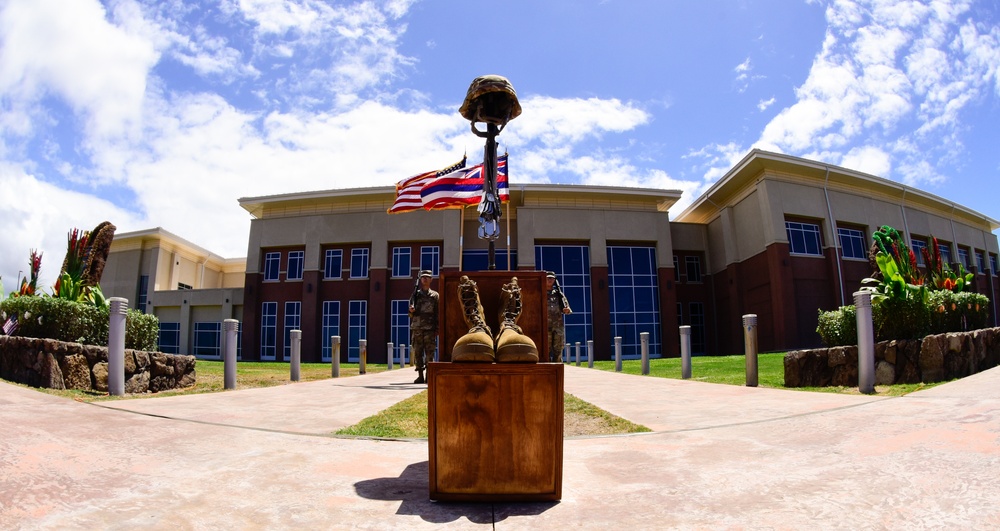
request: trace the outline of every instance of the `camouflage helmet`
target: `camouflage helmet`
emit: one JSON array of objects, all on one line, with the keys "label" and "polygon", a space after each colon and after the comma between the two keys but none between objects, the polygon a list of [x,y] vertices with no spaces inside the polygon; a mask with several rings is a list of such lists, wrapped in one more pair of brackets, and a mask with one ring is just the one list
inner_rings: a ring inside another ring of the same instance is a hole
[{"label": "camouflage helmet", "polygon": [[466,98],[459,111],[462,116],[472,122],[482,122],[503,125],[521,114],[521,107],[511,83],[504,77],[497,75],[485,75],[476,78],[469,87]]}]

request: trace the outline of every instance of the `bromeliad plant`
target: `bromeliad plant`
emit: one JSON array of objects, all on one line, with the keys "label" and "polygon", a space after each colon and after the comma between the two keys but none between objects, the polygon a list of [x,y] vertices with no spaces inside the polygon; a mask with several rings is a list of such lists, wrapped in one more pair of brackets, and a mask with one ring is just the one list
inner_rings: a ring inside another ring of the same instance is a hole
[{"label": "bromeliad plant", "polygon": [[940,250],[937,238],[931,236],[930,241],[933,245],[931,252],[926,247],[921,250],[927,267],[930,284],[937,290],[946,290],[961,294],[973,282],[974,274],[966,271],[961,263],[958,264],[958,272],[954,271],[946,264],[941,261]]}]

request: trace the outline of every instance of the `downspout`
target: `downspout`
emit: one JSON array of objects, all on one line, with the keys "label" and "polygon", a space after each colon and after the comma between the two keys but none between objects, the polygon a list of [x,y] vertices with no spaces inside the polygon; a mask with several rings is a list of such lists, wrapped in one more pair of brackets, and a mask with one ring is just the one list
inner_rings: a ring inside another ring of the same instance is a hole
[{"label": "downspout", "polygon": [[[952,203],[952,208],[950,216],[950,222],[953,234],[953,238],[952,241],[955,248],[956,253],[955,258],[959,258],[958,255],[958,247],[957,234],[955,229],[954,218],[955,205],[956,204]],[[949,268],[951,267],[951,264],[948,264]],[[962,263],[963,267],[967,264],[963,264]]]},{"label": "downspout", "polygon": [[[986,275],[989,283],[991,307],[994,327],[998,327],[998,318],[996,310],[996,305],[993,276],[997,273],[988,268],[986,270]],[[984,261],[989,261],[989,251],[988,242],[985,231],[983,231],[984,249],[983,247],[984,257]]]},{"label": "downspout", "polygon": [[833,236],[836,263],[838,279],[838,290],[840,297],[840,306],[846,306],[843,286],[843,281],[841,252],[839,242],[839,238],[836,232],[836,226],[832,214],[832,208],[828,193],[829,166],[826,166],[826,172],[824,186],[824,192],[828,213],[828,220]]},{"label": "downspout", "polygon": [[900,208],[904,224],[904,233],[906,234],[907,242],[907,247],[911,247],[912,243],[912,236],[909,230],[906,216],[905,211],[905,198],[907,189],[904,184],[902,187],[903,195],[902,195]]}]

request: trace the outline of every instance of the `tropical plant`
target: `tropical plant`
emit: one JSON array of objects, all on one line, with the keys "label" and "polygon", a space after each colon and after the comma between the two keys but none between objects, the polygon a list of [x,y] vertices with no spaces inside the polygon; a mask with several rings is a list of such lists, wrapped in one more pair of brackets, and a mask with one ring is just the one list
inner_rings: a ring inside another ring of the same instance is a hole
[{"label": "tropical plant", "polygon": [[966,271],[961,263],[958,264],[958,272],[954,271],[941,260],[939,243],[935,237],[931,236],[928,243],[933,245],[931,250],[925,247],[922,251],[923,256],[926,263],[931,286],[937,290],[947,290],[956,293],[961,293],[973,282],[974,274]]},{"label": "tropical plant", "polygon": [[[41,265],[42,253],[33,249],[30,251],[29,264],[29,275],[22,279],[21,285],[16,295],[21,296],[32,296],[36,294],[39,274]],[[12,291],[12,296],[15,295]]]},{"label": "tropical plant", "polygon": [[[924,276],[918,266],[915,254],[906,244],[904,239],[892,226],[884,225],[873,234],[873,248],[887,256],[892,258],[896,265],[896,270],[906,283],[914,285],[924,285]],[[879,271],[883,268],[876,263],[871,264]]]}]

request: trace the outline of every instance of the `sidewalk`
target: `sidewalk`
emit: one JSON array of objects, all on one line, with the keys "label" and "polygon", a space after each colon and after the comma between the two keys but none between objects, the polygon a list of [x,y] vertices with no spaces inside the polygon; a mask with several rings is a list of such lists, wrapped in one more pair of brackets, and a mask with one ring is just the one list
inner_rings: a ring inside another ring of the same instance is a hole
[{"label": "sidewalk", "polygon": [[3,383],[0,392],[0,529],[342,529],[415,529],[437,527],[499,529],[692,529],[778,528],[783,529],[990,529],[1000,525],[1000,368],[900,398],[857,396],[740,387],[627,375],[566,366],[566,391],[613,413],[654,429],[652,434],[566,439],[562,502],[514,504],[446,504],[427,501],[427,441],[378,441],[332,437],[328,435],[426,388],[412,384],[413,370],[221,393],[85,404]]}]

